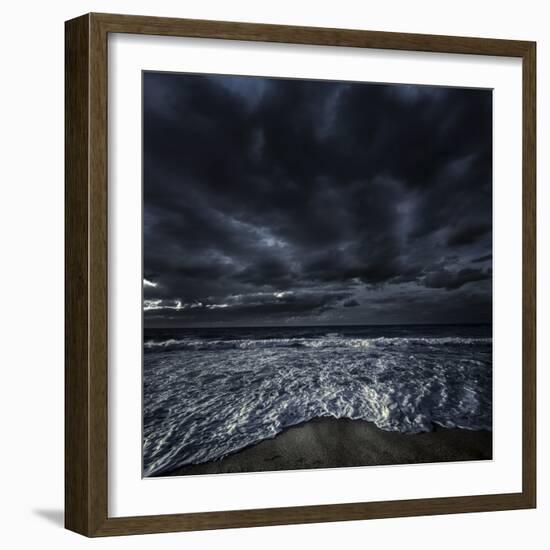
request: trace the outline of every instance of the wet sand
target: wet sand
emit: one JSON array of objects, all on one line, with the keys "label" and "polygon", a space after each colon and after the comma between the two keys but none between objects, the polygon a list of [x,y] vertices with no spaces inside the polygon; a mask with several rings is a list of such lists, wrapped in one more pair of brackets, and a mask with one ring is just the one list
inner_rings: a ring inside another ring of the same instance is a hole
[{"label": "wet sand", "polygon": [[324,418],[318,418],[289,428],[272,439],[262,441],[217,461],[180,467],[161,476],[252,472],[397,464],[440,462],[492,459],[492,432],[439,428],[431,432],[416,434],[407,434],[383,431],[370,422],[359,420]]}]

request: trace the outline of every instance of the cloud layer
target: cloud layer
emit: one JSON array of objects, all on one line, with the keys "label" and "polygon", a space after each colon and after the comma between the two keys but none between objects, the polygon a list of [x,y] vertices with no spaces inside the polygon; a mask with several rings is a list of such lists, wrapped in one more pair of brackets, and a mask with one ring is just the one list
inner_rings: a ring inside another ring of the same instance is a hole
[{"label": "cloud layer", "polygon": [[144,73],[144,316],[147,326],[222,324],[254,325],[259,324],[488,322],[491,318],[492,120],[492,94],[488,90],[219,76],[154,73]]}]

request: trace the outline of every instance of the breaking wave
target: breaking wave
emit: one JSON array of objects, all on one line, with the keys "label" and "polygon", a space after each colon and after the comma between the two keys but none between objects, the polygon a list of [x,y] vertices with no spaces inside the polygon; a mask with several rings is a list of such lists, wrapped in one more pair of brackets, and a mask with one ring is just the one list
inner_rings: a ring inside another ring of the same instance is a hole
[{"label": "breaking wave", "polygon": [[331,333],[289,337],[287,328],[283,337],[233,334],[222,338],[186,336],[177,338],[147,339],[144,345],[144,476],[158,475],[180,466],[216,460],[265,439],[273,437],[286,428],[319,417],[362,419],[372,422],[384,430],[415,433],[432,430],[435,425],[475,430],[491,430],[492,423],[492,338],[476,336],[364,336],[359,331],[346,335]]},{"label": "breaking wave", "polygon": [[168,351],[203,350],[252,349],[287,347],[298,347],[325,348],[337,346],[350,347],[367,347],[371,345],[399,346],[401,347],[419,345],[437,346],[454,345],[476,345],[484,343],[491,343],[491,338],[446,337],[438,338],[431,338],[417,337],[409,338],[389,337],[367,338],[343,338],[338,335],[332,335],[322,338],[276,338],[249,340],[237,340],[231,339],[221,340],[185,339],[171,339],[159,341],[150,340],[144,343],[145,352]]}]

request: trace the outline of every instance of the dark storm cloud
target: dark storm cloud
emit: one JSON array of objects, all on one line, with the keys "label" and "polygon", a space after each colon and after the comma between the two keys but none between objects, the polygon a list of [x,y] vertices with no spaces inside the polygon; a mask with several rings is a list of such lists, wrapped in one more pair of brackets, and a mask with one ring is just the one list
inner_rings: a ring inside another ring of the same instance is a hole
[{"label": "dark storm cloud", "polygon": [[[404,309],[402,291],[438,294],[437,322],[444,322],[446,310],[454,318],[454,295],[467,287],[476,295],[464,295],[460,315],[465,318],[471,302],[470,321],[490,321],[490,271],[468,268],[467,264],[491,253],[491,92],[482,90],[234,77],[144,73],[144,278],[153,283],[144,287],[146,321],[152,324],[311,322],[378,322],[379,312],[362,294],[374,292],[385,299],[385,311]],[[425,305],[409,306],[408,318],[424,317]]]},{"label": "dark storm cloud", "polygon": [[458,271],[452,272],[446,269],[440,271],[428,273],[422,282],[426,287],[433,288],[443,288],[447,290],[452,290],[457,289],[469,283],[489,279],[491,276],[491,271],[489,270],[474,269],[470,268],[464,268]]},{"label": "dark storm cloud", "polygon": [[479,263],[487,261],[492,260],[492,254],[488,254],[474,259],[471,261],[474,263]]},{"label": "dark storm cloud", "polygon": [[471,244],[475,242],[481,237],[491,230],[491,225],[487,223],[479,223],[472,225],[468,225],[460,228],[450,235],[447,242],[449,246],[453,247],[456,246],[462,246]]},{"label": "dark storm cloud", "polygon": [[[448,291],[444,289],[415,289],[407,287],[385,294],[371,297],[368,302],[369,308],[380,323],[390,324],[401,323],[470,323],[476,319],[483,322],[491,319],[486,314],[492,307],[490,288],[490,281],[487,280],[477,285],[466,285],[459,289],[452,291]],[[395,307],[396,302],[400,307]]]},{"label": "dark storm cloud", "polygon": [[209,300],[202,302],[183,303],[179,301],[169,300],[145,300],[145,311],[148,319],[160,318],[178,322],[195,323],[223,321],[230,317],[233,321],[244,320],[253,320],[260,323],[266,317],[283,321],[306,314],[321,314],[335,308],[339,304],[347,308],[353,300],[349,300],[349,292],[303,291],[301,292],[251,293],[244,295],[228,295],[223,303]]}]

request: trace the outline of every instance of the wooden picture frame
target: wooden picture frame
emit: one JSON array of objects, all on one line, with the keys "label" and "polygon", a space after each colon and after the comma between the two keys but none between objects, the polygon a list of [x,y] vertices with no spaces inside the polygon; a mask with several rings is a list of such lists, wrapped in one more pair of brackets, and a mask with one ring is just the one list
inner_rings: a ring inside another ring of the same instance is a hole
[{"label": "wooden picture frame", "polygon": [[[534,42],[350,30],[102,14],[88,14],[66,22],[66,99],[65,229],[66,245],[65,471],[65,528],[89,536],[103,536],[384,518],[531,508],[536,506],[536,392],[535,300],[536,284],[535,198],[536,46]],[[523,75],[523,207],[523,291],[522,438],[522,491],[516,493],[294,507],[130,517],[109,517],[108,513],[107,308],[108,283],[107,246],[107,37],[109,33],[121,33],[334,46],[514,57],[521,59]]]}]

